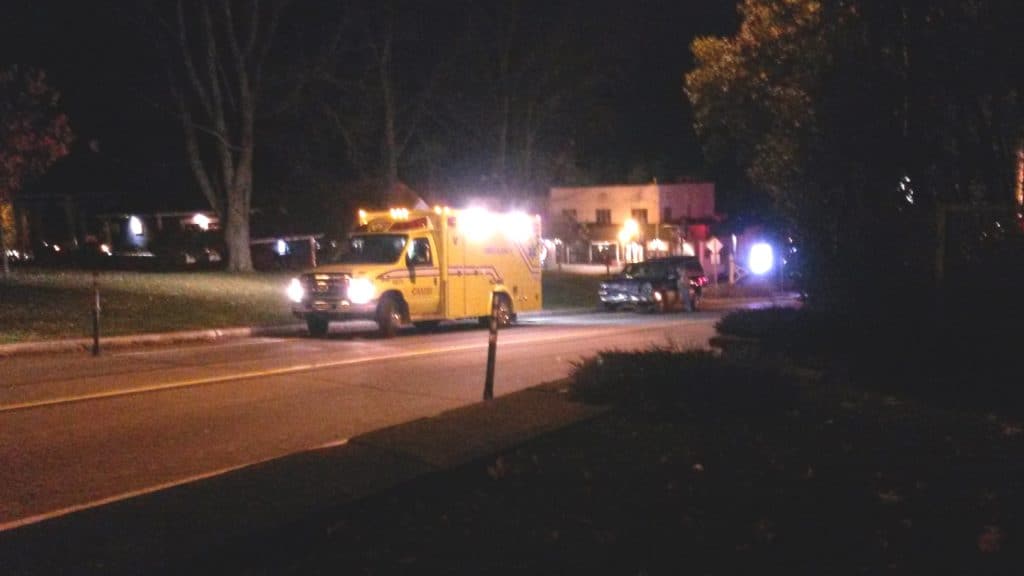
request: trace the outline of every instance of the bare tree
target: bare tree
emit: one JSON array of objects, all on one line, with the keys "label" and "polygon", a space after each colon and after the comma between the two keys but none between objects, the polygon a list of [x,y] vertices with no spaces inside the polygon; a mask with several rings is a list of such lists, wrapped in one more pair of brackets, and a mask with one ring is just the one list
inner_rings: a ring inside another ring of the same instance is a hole
[{"label": "bare tree", "polygon": [[264,66],[287,0],[236,2],[232,0],[198,0],[186,3],[176,0],[173,17],[163,20],[168,39],[166,50],[169,84],[183,129],[188,162],[203,194],[224,223],[224,234],[228,255],[228,271],[246,272],[252,270],[250,247],[250,216],[253,185],[253,156],[255,145],[255,124]]}]

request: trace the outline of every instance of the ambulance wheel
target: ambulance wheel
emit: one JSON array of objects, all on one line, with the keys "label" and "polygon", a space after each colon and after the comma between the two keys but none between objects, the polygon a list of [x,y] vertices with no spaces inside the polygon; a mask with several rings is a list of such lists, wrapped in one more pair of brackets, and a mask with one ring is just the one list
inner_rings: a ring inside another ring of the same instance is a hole
[{"label": "ambulance wheel", "polygon": [[512,324],[513,316],[511,304],[507,296],[499,296],[498,305],[498,324],[499,328],[507,328]]},{"label": "ambulance wheel", "polygon": [[390,338],[396,335],[402,322],[400,307],[396,303],[393,298],[383,298],[378,307],[376,320],[378,325],[378,330],[380,335],[385,338]]},{"label": "ambulance wheel", "polygon": [[[511,304],[507,296],[503,295],[498,295],[498,328],[506,328],[511,325],[514,316],[511,308]],[[486,327],[490,327],[490,316],[482,316],[478,318],[480,326]]]},{"label": "ambulance wheel", "polygon": [[327,335],[329,330],[329,322],[327,318],[320,316],[307,316],[306,319],[307,328],[310,335],[314,337],[323,337]]}]

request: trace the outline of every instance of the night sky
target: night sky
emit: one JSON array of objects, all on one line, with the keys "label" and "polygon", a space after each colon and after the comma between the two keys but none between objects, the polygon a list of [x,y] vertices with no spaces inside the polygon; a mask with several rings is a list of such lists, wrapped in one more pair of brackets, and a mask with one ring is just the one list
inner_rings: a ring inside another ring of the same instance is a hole
[{"label": "night sky", "polygon": [[[91,163],[110,173],[111,186],[133,198],[162,199],[158,204],[170,205],[195,192],[181,149],[180,132],[160,101],[163,77],[152,39],[142,24],[135,1],[7,0],[0,35],[0,62],[38,65],[48,70],[61,93],[78,139],[74,156],[93,155]],[[595,53],[615,72],[615,83],[607,88],[613,125],[604,141],[589,142],[583,162],[628,166],[636,162],[661,162],[680,177],[700,173],[704,166],[682,93],[682,77],[692,64],[688,44],[698,34],[730,34],[736,27],[735,3],[658,0],[625,2],[582,2],[579,17],[586,24]],[[311,38],[322,31],[324,14],[332,11],[337,4],[295,0],[289,9],[288,26],[275,46],[274,58],[287,60],[298,48],[289,38]],[[547,15],[544,1],[529,10],[523,26],[539,25]],[[439,33],[449,26],[456,35],[458,27],[444,16],[426,24]],[[447,16],[458,11],[458,1],[453,10],[438,12]]]}]

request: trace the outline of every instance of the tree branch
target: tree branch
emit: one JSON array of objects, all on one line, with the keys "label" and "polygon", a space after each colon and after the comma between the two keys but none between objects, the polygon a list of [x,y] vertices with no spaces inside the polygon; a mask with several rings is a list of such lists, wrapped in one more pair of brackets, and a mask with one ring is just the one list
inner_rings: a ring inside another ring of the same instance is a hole
[{"label": "tree branch", "polygon": [[201,104],[206,112],[212,117],[213,112],[211,103],[209,97],[200,81],[193,62],[188,46],[182,1],[178,0],[176,4],[176,12],[178,24],[178,32],[177,37],[179,48],[181,52],[184,65],[192,86],[199,98]]},{"label": "tree branch", "polygon": [[233,187],[235,176],[235,163],[232,146],[222,144],[230,140],[231,135],[226,121],[217,70],[219,55],[207,1],[203,0],[200,12],[201,24],[206,37],[207,69],[214,106],[212,118],[214,128],[221,136],[220,141],[222,145],[216,146],[222,167],[223,186],[226,191],[230,191]]},{"label": "tree branch", "polygon": [[220,216],[224,216],[224,204],[221,196],[215,188],[202,161],[200,148],[195,131],[196,126],[192,121],[183,94],[176,88],[177,84],[173,74],[169,71],[169,82],[172,94],[177,103],[184,133],[186,151],[189,164],[199,184],[201,191],[213,210]]}]

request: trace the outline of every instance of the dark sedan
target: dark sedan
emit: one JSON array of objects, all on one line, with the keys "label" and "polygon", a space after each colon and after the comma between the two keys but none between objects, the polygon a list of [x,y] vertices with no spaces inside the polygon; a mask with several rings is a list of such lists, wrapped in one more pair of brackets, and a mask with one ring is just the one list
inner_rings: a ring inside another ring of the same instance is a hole
[{"label": "dark sedan", "polygon": [[[607,309],[629,308],[661,312],[673,309],[682,308],[692,311],[697,309],[702,295],[702,288],[708,284],[708,280],[697,257],[678,256],[674,257],[659,258],[626,265],[621,273],[600,284],[598,295],[602,305]],[[679,298],[678,281],[680,272],[685,274],[689,288],[689,298]]]}]

